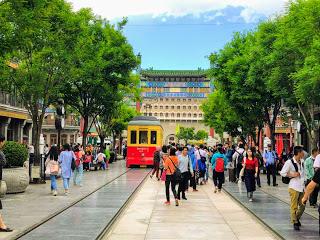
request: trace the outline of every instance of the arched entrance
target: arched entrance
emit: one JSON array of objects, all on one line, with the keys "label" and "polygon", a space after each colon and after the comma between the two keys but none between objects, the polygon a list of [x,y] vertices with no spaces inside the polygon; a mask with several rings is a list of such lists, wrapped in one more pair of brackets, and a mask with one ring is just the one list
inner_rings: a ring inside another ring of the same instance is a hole
[{"label": "arched entrance", "polygon": [[173,142],[177,143],[178,140],[176,136],[174,135],[176,134],[170,134],[166,137],[165,141],[165,145],[166,143],[167,145]]}]

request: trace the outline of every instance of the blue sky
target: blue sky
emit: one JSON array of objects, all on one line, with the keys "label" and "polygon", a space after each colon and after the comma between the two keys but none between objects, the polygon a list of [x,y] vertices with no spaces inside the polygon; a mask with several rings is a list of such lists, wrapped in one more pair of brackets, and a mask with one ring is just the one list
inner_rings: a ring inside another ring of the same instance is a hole
[{"label": "blue sky", "polygon": [[209,62],[207,58],[213,51],[219,51],[227,42],[231,40],[233,33],[237,31],[249,31],[254,29],[259,22],[284,12],[285,6],[287,0],[223,0],[116,0],[71,0],[76,10],[82,7],[91,7],[95,13],[114,22],[126,15],[129,21],[124,30],[124,32],[134,49],[135,53],[141,53],[142,57],[142,68],[165,69],[186,69],[209,68]]}]

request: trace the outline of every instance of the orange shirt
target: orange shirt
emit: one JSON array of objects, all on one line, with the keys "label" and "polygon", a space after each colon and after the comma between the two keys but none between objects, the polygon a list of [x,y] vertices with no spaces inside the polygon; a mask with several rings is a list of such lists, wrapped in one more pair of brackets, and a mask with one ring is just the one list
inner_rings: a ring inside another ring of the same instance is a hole
[{"label": "orange shirt", "polygon": [[[174,168],[176,167],[174,166],[178,167],[179,163],[178,157],[176,156],[164,156],[164,167],[167,171],[166,172],[167,175],[171,175],[175,172],[176,168]],[[173,165],[175,164],[175,166]]]}]

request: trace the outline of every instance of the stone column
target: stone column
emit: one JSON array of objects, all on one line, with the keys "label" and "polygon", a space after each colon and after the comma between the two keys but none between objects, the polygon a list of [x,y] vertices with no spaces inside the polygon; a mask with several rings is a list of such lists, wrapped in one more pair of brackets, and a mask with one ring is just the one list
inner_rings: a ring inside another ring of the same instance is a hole
[{"label": "stone column", "polygon": [[22,144],[23,140],[23,134],[24,128],[26,124],[26,120],[22,120],[22,122],[20,124],[20,129],[17,130],[19,130],[18,133],[18,138],[19,142],[21,142]]},{"label": "stone column", "polygon": [[4,134],[6,141],[8,138],[8,127],[11,122],[11,118],[7,118],[6,122],[5,120],[4,123]]},{"label": "stone column", "polygon": [[67,143],[70,144],[70,134],[72,134],[68,132],[66,133],[67,137]]}]

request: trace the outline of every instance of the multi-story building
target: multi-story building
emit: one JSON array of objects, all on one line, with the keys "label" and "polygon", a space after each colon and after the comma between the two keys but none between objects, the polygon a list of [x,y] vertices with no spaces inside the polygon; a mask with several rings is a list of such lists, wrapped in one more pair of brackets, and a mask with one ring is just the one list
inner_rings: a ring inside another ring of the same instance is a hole
[{"label": "multi-story building", "polygon": [[17,141],[22,143],[24,141],[30,143],[32,135],[32,122],[29,115],[27,110],[23,107],[22,103],[18,100],[17,94],[9,94],[5,92],[0,91],[0,133],[5,136],[8,141]]},{"label": "multi-story building", "polygon": [[212,91],[212,87],[210,79],[206,75],[206,71],[200,69],[198,70],[144,70],[140,72],[141,76],[141,86],[143,99],[140,110],[144,115],[157,117],[161,121],[164,131],[164,136],[166,143],[170,142],[177,141],[176,132],[178,127],[194,127],[196,132],[201,129],[209,132],[209,128],[203,124],[203,113],[200,108],[202,101],[207,98],[208,94]]}]

